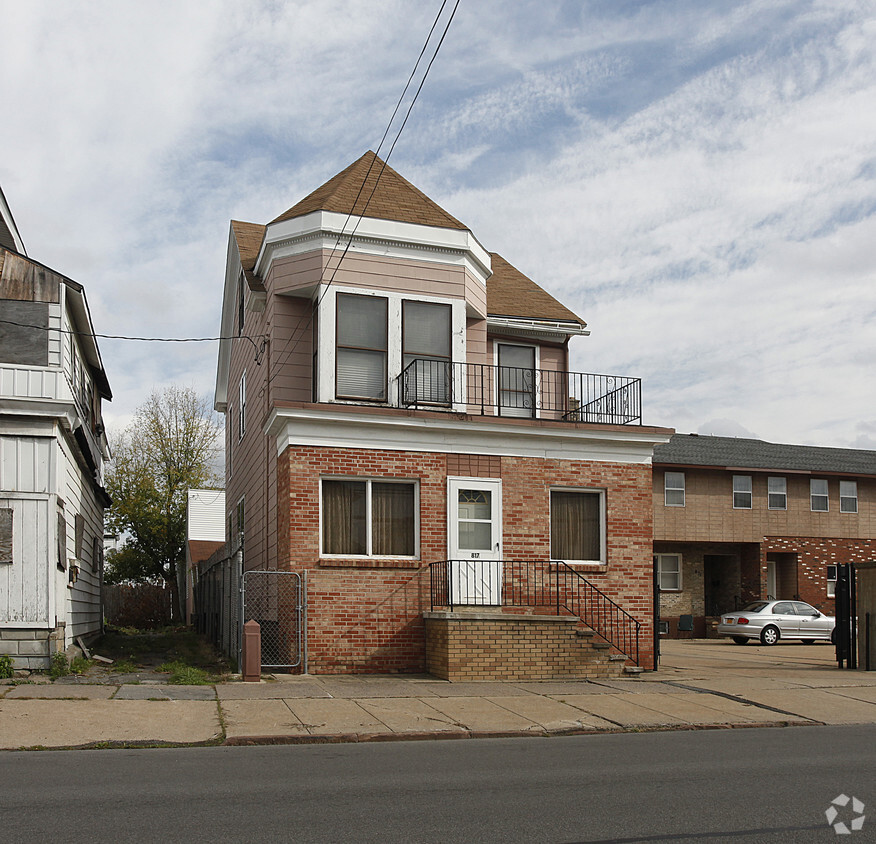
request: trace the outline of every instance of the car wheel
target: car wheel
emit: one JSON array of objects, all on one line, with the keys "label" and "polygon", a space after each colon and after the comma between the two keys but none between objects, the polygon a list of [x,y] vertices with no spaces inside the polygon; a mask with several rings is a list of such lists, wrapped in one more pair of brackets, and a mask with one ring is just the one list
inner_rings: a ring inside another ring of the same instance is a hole
[{"label": "car wheel", "polygon": [[837,641],[837,635],[836,628],[834,628],[831,632],[831,636],[830,638],[831,644],[836,645]]},{"label": "car wheel", "polygon": [[776,644],[780,638],[780,634],[778,628],[772,625],[765,626],[760,634],[760,640],[763,645],[771,646]]},{"label": "car wheel", "polygon": [[804,645],[811,645],[815,643],[814,639],[809,638],[807,639],[803,639],[801,640]]},{"label": "car wheel", "polygon": [[737,636],[733,635],[732,640],[738,645],[745,645],[749,642],[748,637],[742,636]]}]

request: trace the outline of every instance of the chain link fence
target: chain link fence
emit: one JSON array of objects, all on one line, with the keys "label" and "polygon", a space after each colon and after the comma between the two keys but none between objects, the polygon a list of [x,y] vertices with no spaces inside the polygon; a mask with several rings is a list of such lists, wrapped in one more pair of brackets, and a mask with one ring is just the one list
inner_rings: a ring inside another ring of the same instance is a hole
[{"label": "chain link fence", "polygon": [[235,670],[239,667],[241,630],[240,617],[242,554],[238,551],[229,556],[220,556],[210,559],[204,569],[200,571],[193,588],[194,602],[192,620],[197,630],[206,635],[228,658]]},{"label": "chain link fence", "polygon": [[306,578],[297,572],[267,571],[248,571],[243,574],[243,618],[245,622],[253,620],[260,624],[261,638],[261,658],[262,668],[287,669],[306,665],[304,628],[306,610],[305,593]]}]

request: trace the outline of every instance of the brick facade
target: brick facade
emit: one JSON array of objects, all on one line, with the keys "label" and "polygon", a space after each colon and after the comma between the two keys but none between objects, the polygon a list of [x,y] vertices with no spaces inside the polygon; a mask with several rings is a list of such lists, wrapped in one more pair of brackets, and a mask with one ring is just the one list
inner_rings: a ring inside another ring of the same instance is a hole
[{"label": "brick facade", "polygon": [[425,619],[426,649],[426,668],[430,674],[445,680],[520,680],[587,679],[616,676],[622,673],[624,659],[611,657],[608,649],[592,636],[583,635],[578,620],[567,616],[504,615],[499,613],[427,613]]},{"label": "brick facade", "polygon": [[[308,670],[315,673],[424,671],[426,665],[423,611],[429,609],[428,563],[447,559],[447,465],[495,469],[502,482],[503,557],[507,560],[547,560],[550,556],[549,500],[552,487],[604,489],[606,505],[607,565],[587,568],[583,575],[641,622],[640,665],[652,664],[651,474],[649,465],[596,461],[503,457],[460,463],[459,456],[439,453],[289,446],[278,460],[278,556],[281,568],[308,572]],[[419,490],[419,559],[319,558],[319,479],[328,476],[417,480]]]}]

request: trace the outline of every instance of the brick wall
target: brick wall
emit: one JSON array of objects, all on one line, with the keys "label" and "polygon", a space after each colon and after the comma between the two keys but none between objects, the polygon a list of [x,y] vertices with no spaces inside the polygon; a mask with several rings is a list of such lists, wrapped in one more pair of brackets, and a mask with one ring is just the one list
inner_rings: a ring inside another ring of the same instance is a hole
[{"label": "brick wall", "polygon": [[[308,572],[308,669],[314,673],[421,671],[425,669],[425,637],[421,613],[429,608],[428,563],[447,559],[447,496],[448,459],[458,471],[463,465],[479,472],[498,469],[502,480],[503,558],[510,560],[544,560],[550,557],[549,494],[552,487],[602,489],[606,490],[607,566],[588,567],[582,574],[643,623],[640,645],[641,665],[650,666],[652,657],[651,492],[650,465],[505,457],[464,461],[457,456],[434,453],[377,451],[289,446],[278,461],[278,557],[281,568]],[[344,559],[319,557],[319,480],[321,476],[409,479],[419,482],[420,520],[420,554],[418,560]]]},{"label": "brick wall", "polygon": [[765,585],[767,553],[792,553],[797,555],[797,590],[800,600],[807,602],[826,614],[833,615],[835,611],[835,599],[827,597],[827,566],[845,563],[859,563],[876,559],[876,539],[861,539],[778,537],[767,537],[761,545],[761,564],[762,575]]},{"label": "brick wall", "polygon": [[448,613],[427,613],[425,620],[426,650],[426,667],[430,674],[445,680],[514,680],[593,679],[599,677],[616,676],[622,671],[623,661],[612,661],[606,648],[594,647],[593,639],[576,635],[577,619],[563,616],[533,616],[492,613],[458,614]]}]

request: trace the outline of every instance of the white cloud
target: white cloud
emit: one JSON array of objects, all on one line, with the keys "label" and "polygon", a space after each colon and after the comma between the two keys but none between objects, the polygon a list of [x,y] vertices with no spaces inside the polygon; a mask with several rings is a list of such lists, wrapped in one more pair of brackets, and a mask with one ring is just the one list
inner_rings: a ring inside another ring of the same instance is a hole
[{"label": "white cloud", "polygon": [[[573,344],[576,369],[638,375],[644,381],[645,420],[686,430],[752,431],[774,441],[872,446],[876,415],[869,385],[876,346],[874,303],[876,177],[876,16],[870,3],[772,0],[732,4],[679,0],[656,4],[525,2],[463,3],[391,164],[471,228],[486,247],[497,250],[587,319],[594,334]],[[0,55],[0,98],[4,111],[0,180],[31,255],[85,284],[98,332],[193,338],[217,333],[229,219],[270,220],[377,143],[439,5],[396,1],[142,3],[74,0],[65,4],[0,0],[5,45]],[[123,421],[154,387],[177,381],[208,393],[214,382],[215,344],[172,346],[103,341],[102,350],[116,398],[110,413]]]}]

